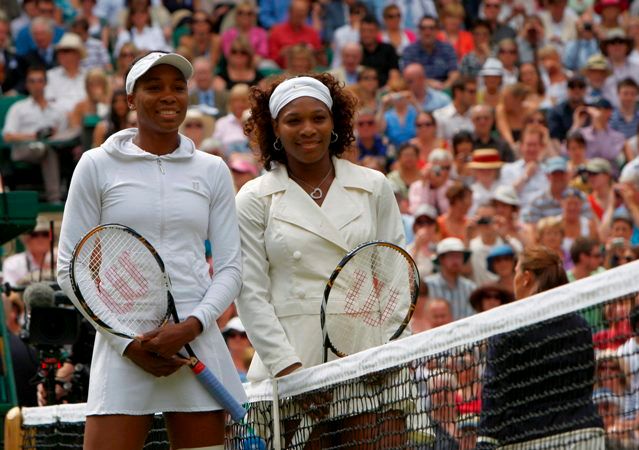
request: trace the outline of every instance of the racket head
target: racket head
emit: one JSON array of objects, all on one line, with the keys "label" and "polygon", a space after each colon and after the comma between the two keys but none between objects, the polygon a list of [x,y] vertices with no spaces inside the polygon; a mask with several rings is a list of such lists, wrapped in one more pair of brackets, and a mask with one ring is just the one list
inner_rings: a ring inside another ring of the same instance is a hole
[{"label": "racket head", "polygon": [[322,303],[320,315],[324,344],[324,358],[326,363],[328,349],[338,356],[343,357],[393,340],[400,336],[406,328],[413,314],[419,292],[420,280],[418,269],[412,257],[402,248],[392,243],[383,241],[373,241],[361,244],[347,254],[339,263],[327,282]]},{"label": "racket head", "polygon": [[110,333],[127,338],[135,338],[166,323],[171,313],[172,303],[169,280],[162,259],[151,244],[142,236],[134,230],[121,224],[105,224],[93,228],[78,242],[73,251],[70,266],[70,278],[72,289],[81,306],[90,318],[99,326]]}]

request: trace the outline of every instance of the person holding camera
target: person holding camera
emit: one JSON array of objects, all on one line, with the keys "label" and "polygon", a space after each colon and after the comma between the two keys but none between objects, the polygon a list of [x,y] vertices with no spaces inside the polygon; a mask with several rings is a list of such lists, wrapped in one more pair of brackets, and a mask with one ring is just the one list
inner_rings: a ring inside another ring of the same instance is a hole
[{"label": "person holding camera", "polygon": [[576,36],[567,41],[563,54],[562,61],[564,67],[569,70],[573,71],[577,71],[586,66],[590,58],[599,53],[599,43],[597,39],[595,25],[592,21],[579,19],[576,23]]},{"label": "person holding camera", "polygon": [[623,150],[625,142],[625,136],[620,132],[612,128],[609,124],[613,111],[613,104],[605,98],[601,98],[591,106],[582,105],[575,109],[573,116],[573,125],[571,131],[580,130],[586,142],[586,156],[590,159],[598,157],[603,158],[609,161],[613,168],[613,173],[618,173],[618,168],[617,159],[619,155]]},{"label": "person holding camera", "polygon": [[59,160],[58,154],[50,147],[48,139],[58,131],[66,128],[66,114],[45,99],[45,90],[47,83],[47,73],[45,68],[41,66],[32,66],[27,69],[26,78],[26,89],[30,96],[13,104],[8,110],[3,130],[3,138],[5,142],[11,145],[11,159],[16,162],[26,162],[41,165],[42,174],[47,202],[58,202],[62,201],[61,194]]},{"label": "person holding camera", "polygon": [[435,149],[430,152],[427,163],[422,170],[422,178],[414,182],[410,185],[408,195],[410,212],[414,214],[420,205],[424,204],[428,204],[434,207],[438,216],[448,211],[449,207],[449,202],[446,196],[446,192],[453,182],[450,178],[450,173],[453,166],[453,156],[449,151],[442,149]]}]

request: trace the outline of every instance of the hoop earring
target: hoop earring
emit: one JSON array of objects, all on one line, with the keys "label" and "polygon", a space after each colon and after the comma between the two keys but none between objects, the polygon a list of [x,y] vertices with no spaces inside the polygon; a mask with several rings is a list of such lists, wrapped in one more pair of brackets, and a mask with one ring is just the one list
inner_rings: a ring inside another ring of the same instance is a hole
[{"label": "hoop earring", "polygon": [[333,130],[331,132],[331,138],[330,142],[333,143],[337,142],[337,141],[339,137],[337,133]]},{"label": "hoop earring", "polygon": [[273,148],[278,152],[281,152],[283,149],[280,138],[278,136],[273,144]]}]

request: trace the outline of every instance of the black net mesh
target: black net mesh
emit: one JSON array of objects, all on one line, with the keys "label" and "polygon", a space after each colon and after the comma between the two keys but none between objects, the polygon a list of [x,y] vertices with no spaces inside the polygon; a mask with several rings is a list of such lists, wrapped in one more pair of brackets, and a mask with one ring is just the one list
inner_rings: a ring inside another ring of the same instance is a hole
[{"label": "black net mesh", "polygon": [[[246,386],[251,401],[249,414],[243,423],[227,426],[226,448],[235,450],[290,449],[517,449],[567,449],[582,450],[639,449],[639,284],[634,281],[639,266],[634,264],[460,321],[280,379],[275,389],[271,380]],[[48,424],[29,425],[29,411],[25,411],[25,448],[81,448],[82,423],[71,424],[53,420]],[[159,415],[145,448],[169,448]]]}]

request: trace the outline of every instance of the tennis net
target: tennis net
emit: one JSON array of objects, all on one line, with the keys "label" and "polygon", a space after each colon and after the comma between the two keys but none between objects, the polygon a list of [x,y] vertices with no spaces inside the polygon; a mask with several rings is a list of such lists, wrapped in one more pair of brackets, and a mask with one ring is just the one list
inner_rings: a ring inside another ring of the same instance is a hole
[{"label": "tennis net", "polygon": [[[245,385],[251,404],[245,423],[227,425],[226,449],[238,450],[289,449],[487,449],[639,449],[639,338],[636,331],[639,320],[639,261],[487,312],[313,368],[302,370],[275,381],[270,380]],[[81,448],[83,424],[83,405],[65,405],[22,409],[23,448]],[[167,449],[169,444],[159,415],[145,449]]]}]

